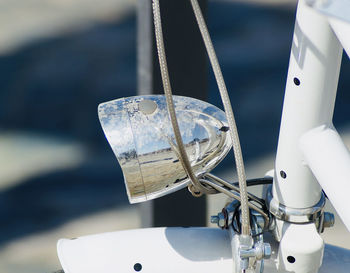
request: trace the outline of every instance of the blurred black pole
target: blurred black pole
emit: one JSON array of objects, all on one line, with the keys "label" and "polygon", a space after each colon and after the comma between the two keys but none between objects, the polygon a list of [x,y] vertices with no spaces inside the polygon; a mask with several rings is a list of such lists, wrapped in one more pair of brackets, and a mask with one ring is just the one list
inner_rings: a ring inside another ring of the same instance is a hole
[{"label": "blurred black pole", "polygon": [[[189,0],[160,0],[163,33],[172,90],[174,95],[181,95],[198,98],[205,101],[207,99],[208,79],[208,67],[206,51],[193,13],[191,5]],[[143,226],[206,226],[206,197],[196,198],[192,197],[188,191],[185,189],[180,191],[141,205],[142,221]],[[153,94],[162,94],[163,90],[159,67],[157,52],[155,41],[152,8],[152,0],[138,0],[137,22],[138,80],[138,95]],[[207,8],[207,0],[199,0],[200,5],[205,16]]]}]

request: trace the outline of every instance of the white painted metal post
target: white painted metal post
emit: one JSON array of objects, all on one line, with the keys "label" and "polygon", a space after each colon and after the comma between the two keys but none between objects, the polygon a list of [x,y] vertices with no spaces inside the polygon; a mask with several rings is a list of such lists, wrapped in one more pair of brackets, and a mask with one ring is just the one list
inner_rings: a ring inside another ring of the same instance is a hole
[{"label": "white painted metal post", "polygon": [[[311,129],[323,125],[331,128],[342,54],[342,47],[330,26],[326,17],[305,4],[305,0],[300,0],[298,6],[287,80],[275,169],[273,188],[273,199],[288,208],[304,209],[315,206],[321,199],[321,187],[304,160],[300,145],[300,137]],[[305,272],[316,273],[321,265],[324,248],[324,243],[313,223],[305,224],[292,223],[277,220],[276,236],[280,241],[278,253],[278,269],[300,273]]]},{"label": "white painted metal post", "polygon": [[342,48],[331,28],[326,17],[306,5],[304,0],[301,0],[298,6],[286,88],[278,147],[275,166],[275,174],[273,188],[273,197],[283,205],[294,208],[305,208],[313,206],[320,200],[321,188],[308,167],[304,163],[302,153],[299,147],[299,139],[306,131],[324,124],[328,126],[332,125],[332,119],[342,53]]}]

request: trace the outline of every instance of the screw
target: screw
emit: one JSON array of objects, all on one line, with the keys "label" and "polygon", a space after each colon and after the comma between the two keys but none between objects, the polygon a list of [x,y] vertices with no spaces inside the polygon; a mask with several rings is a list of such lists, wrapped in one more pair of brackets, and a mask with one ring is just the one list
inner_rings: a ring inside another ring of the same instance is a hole
[{"label": "screw", "polygon": [[217,224],[220,228],[224,228],[226,223],[226,221],[225,216],[221,213],[217,214],[219,215],[211,216],[211,223],[213,223]]},{"label": "screw", "polygon": [[269,259],[271,256],[272,251],[271,248],[270,244],[266,243],[258,243],[258,244],[253,247],[253,248],[245,250],[243,249],[240,250],[240,257],[243,259],[247,258],[254,257],[258,260],[265,259]]}]

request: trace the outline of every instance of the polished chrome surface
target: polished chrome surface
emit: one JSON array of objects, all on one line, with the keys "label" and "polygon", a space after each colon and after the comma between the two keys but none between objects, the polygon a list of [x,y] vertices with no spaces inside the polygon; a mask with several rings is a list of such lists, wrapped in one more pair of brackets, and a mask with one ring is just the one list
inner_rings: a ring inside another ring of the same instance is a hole
[{"label": "polished chrome surface", "polygon": [[[167,110],[165,97],[161,95],[153,95],[151,96],[139,96],[119,99],[100,104],[98,108],[99,118],[106,137],[116,156],[122,169],[130,203],[135,203],[153,199],[178,190],[186,186],[190,182],[178,158],[176,145]],[[190,161],[196,176],[201,176],[212,169],[223,159],[230,149],[232,144],[227,131],[227,124],[224,112],[211,104],[192,98],[177,96],[173,96],[178,120],[183,141]]]},{"label": "polished chrome surface", "polygon": [[307,208],[293,208],[287,207],[279,203],[272,195],[272,190],[271,192],[272,187],[270,186],[267,192],[267,200],[266,198],[267,203],[270,213],[278,219],[289,222],[294,223],[306,223],[315,222],[321,217],[323,213],[323,209],[325,205],[325,196],[322,192],[321,198],[318,203],[311,207]]}]

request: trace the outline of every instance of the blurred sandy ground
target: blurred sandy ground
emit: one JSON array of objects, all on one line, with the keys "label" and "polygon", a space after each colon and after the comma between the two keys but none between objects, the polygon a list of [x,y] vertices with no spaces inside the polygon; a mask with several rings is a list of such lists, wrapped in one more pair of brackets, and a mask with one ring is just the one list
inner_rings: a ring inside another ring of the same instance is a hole
[{"label": "blurred sandy ground", "polygon": [[[117,23],[131,14],[136,1],[124,0],[103,0],[99,1],[87,0],[0,0],[0,56],[14,53],[24,47],[39,40],[77,32],[91,28],[98,24],[109,22]],[[137,228],[141,226],[138,207],[127,205],[124,198],[120,206],[111,206],[105,209],[93,211],[87,215],[81,215],[47,229],[35,231],[15,238],[2,244],[0,250],[0,272],[16,273],[20,272],[33,273],[51,272],[60,268],[56,253],[56,241],[60,238],[64,237],[68,238],[97,233],[125,229]],[[0,191],[7,191],[31,178],[55,171],[73,169],[83,164],[90,166],[90,151],[76,139],[31,132],[14,130],[10,131],[3,128],[0,133],[0,148],[1,152],[0,161]],[[265,172],[273,167],[273,155],[271,151],[260,155],[248,162],[247,169],[248,177],[255,177],[262,176]],[[335,228],[326,231],[323,235],[326,242],[340,246],[350,248],[350,236],[337,216]],[[209,214],[216,214],[222,207],[226,200],[223,196],[209,197]],[[295,6],[295,1],[251,0],[253,4],[274,6],[278,5],[287,6],[292,10]],[[96,157],[93,164],[115,166],[116,162],[110,162],[111,158]],[[350,146],[350,131],[345,128],[341,131]],[[221,176],[229,179],[235,174],[225,171]],[[223,1],[222,2],[248,2],[246,1]],[[19,204],[25,210],[27,204]],[[6,202],[2,202],[1,206],[6,206]],[[23,193],[30,195],[30,191]],[[123,188],[121,194],[125,195]]]}]

